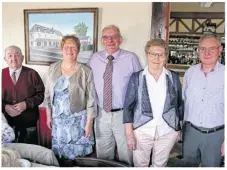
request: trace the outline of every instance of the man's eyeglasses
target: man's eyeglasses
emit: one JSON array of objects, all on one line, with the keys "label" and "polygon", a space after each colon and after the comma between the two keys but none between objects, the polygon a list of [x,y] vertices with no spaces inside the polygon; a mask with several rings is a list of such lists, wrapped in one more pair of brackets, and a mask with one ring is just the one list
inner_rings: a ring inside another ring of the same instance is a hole
[{"label": "man's eyeglasses", "polygon": [[164,58],[165,57],[165,53],[160,53],[148,52],[147,55],[153,57],[154,58],[155,57]]},{"label": "man's eyeglasses", "polygon": [[106,35],[102,36],[102,39],[105,40],[114,39],[115,40],[121,37],[122,36],[115,34],[117,35]]},{"label": "man's eyeglasses", "polygon": [[208,53],[215,53],[220,46],[215,46],[207,48],[205,47],[199,47],[198,50],[200,53],[206,53],[204,52],[208,51]]}]

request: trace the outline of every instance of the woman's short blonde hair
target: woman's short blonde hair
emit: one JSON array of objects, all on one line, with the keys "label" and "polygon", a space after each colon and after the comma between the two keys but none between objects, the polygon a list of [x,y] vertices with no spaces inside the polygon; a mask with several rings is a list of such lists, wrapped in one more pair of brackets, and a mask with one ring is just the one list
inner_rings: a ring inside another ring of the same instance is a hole
[{"label": "woman's short blonde hair", "polygon": [[168,56],[168,52],[169,54],[168,47],[168,46],[166,42],[164,41],[166,40],[160,39],[151,39],[153,40],[149,40],[146,44],[145,49],[145,53],[148,54],[148,51],[150,47],[159,46],[159,47],[163,47],[165,50],[165,54],[167,58]]},{"label": "woman's short blonde hair", "polygon": [[70,39],[74,41],[77,47],[77,50],[80,51],[81,44],[79,38],[73,35],[65,35],[67,36],[63,36],[61,42],[61,49],[63,49],[64,45],[66,40]]},{"label": "woman's short blonde hair", "polygon": [[2,159],[1,157],[2,161],[1,159],[2,163],[2,167],[20,167],[19,164],[18,158],[19,160],[20,158],[20,156],[18,152],[14,150],[3,147],[2,148]]}]

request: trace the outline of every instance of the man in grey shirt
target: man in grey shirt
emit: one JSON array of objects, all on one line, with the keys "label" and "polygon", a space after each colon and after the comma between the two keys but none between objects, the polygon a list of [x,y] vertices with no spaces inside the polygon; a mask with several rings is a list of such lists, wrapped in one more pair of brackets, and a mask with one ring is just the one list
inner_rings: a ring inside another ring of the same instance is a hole
[{"label": "man in grey shirt", "polygon": [[183,82],[183,97],[185,104],[185,108],[184,119],[185,121],[183,141],[183,159],[186,166],[197,166],[201,162],[203,167],[216,167],[220,166],[222,157],[224,154],[224,75],[225,69],[224,65],[220,64],[218,60],[222,50],[221,42],[219,36],[212,34],[201,36],[199,41],[198,52],[201,63],[190,67],[185,74]]},{"label": "man in grey shirt", "polygon": [[102,43],[105,49],[105,50],[94,53],[88,63],[92,70],[93,71],[95,87],[97,95],[98,115],[95,119],[95,125],[94,127],[95,131],[96,145],[97,157],[99,158],[113,160],[115,153],[115,142],[117,145],[119,160],[128,164],[132,166],[132,153],[128,148],[125,130],[123,123],[123,106],[126,92],[129,80],[132,73],[141,70],[141,66],[137,57],[134,53],[124,50],[119,48],[123,40],[120,31],[118,27],[114,25],[110,25],[105,27],[102,31]]}]

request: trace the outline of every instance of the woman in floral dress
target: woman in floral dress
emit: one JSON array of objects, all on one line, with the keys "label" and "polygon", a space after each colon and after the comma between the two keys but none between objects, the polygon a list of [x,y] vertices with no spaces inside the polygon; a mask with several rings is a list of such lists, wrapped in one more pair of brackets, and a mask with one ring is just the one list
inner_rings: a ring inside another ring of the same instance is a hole
[{"label": "woman in floral dress", "polygon": [[73,160],[77,156],[84,156],[93,152],[92,147],[94,143],[92,132],[93,118],[95,117],[94,113],[96,113],[94,110],[94,88],[92,72],[90,68],[78,62],[77,59],[80,49],[80,42],[78,38],[72,35],[68,36],[64,36],[62,40],[61,45],[63,60],[62,60],[51,65],[49,69],[46,83],[45,100],[47,112],[47,125],[52,131],[52,149],[56,155],[60,158]]}]

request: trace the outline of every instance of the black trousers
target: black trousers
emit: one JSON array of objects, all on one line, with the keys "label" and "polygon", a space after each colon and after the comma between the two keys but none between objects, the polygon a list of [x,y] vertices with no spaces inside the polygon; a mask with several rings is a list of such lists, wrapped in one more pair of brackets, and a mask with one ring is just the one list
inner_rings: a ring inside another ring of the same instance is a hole
[{"label": "black trousers", "polygon": [[37,128],[36,126],[34,127],[30,127],[26,128],[20,127],[14,127],[15,135],[15,142],[18,143],[23,143],[34,144],[38,144],[38,137]]}]

